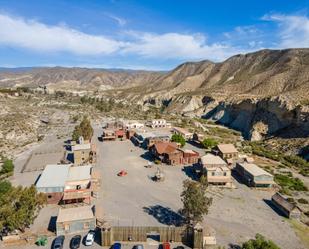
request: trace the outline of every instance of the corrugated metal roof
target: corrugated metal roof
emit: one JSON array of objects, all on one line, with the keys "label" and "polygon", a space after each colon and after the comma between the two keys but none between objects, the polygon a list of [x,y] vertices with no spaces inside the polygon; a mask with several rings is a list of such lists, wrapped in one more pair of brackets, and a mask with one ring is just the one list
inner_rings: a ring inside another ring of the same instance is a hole
[{"label": "corrugated metal roof", "polygon": [[282,195],[277,192],[277,193],[272,196],[272,200],[274,201],[283,208],[287,211],[290,212],[295,208],[299,208],[296,205],[291,203],[287,201],[287,199],[282,196]]},{"label": "corrugated metal roof", "polygon": [[213,154],[208,153],[208,154],[204,155],[206,156],[201,157],[201,161],[204,166],[204,164],[207,165],[226,165],[226,163],[221,157],[213,155]]},{"label": "corrugated metal roof", "polygon": [[82,207],[66,208],[60,208],[58,214],[57,218],[57,222],[66,222],[82,220],[89,219],[93,219],[94,217],[94,215],[91,206],[80,206]]},{"label": "corrugated metal roof", "polygon": [[240,165],[248,172],[254,176],[265,175],[272,176],[272,175],[263,169],[252,163],[239,163],[239,165]]},{"label": "corrugated metal roof", "polygon": [[67,179],[65,180],[68,181],[77,181],[91,179],[91,170],[92,166],[91,165],[87,165],[85,166],[74,166],[70,167]]},{"label": "corrugated metal roof", "polygon": [[64,187],[66,179],[67,179],[71,165],[72,164],[64,164],[60,165],[46,165],[46,166],[41,175],[36,185],[37,188],[59,187]]}]

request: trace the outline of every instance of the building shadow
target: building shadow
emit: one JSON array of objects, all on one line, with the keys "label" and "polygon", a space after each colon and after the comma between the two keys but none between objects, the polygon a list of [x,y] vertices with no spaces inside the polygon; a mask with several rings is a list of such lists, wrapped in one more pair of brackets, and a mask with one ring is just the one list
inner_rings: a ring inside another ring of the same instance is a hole
[{"label": "building shadow", "polygon": [[102,136],[98,136],[97,138],[99,142],[103,142],[103,140]]},{"label": "building shadow", "polygon": [[182,226],[185,222],[185,220],[183,216],[179,213],[172,210],[170,208],[164,207],[160,205],[154,205],[156,206],[143,207],[144,212],[145,212],[152,216],[160,223],[166,225]]},{"label": "building shadow", "polygon": [[263,199],[264,202],[275,212],[280,216],[285,217],[283,213],[276,207],[272,201],[272,200],[267,199]]},{"label": "building shadow", "polygon": [[240,184],[245,184],[243,180],[239,174],[234,170],[232,170],[231,173],[232,177]]},{"label": "building shadow", "polygon": [[229,243],[228,246],[229,249],[241,249],[241,246],[240,246],[236,244]]},{"label": "building shadow", "polygon": [[147,151],[141,155],[142,158],[148,161],[153,162],[155,158],[154,157],[149,151]]},{"label": "building shadow", "polygon": [[48,231],[52,232],[56,232],[56,224],[57,216],[51,216],[48,226]]},{"label": "building shadow", "polygon": [[72,163],[74,163],[74,154],[72,153],[67,153],[67,155],[66,160]]},{"label": "building shadow", "polygon": [[203,146],[199,143],[193,140],[190,140],[186,142],[191,145],[200,149],[203,149]]},{"label": "building shadow", "polygon": [[182,170],[187,176],[193,180],[197,181],[199,178],[197,174],[196,174],[194,169],[194,165],[189,165],[191,166],[184,166],[182,169]]}]

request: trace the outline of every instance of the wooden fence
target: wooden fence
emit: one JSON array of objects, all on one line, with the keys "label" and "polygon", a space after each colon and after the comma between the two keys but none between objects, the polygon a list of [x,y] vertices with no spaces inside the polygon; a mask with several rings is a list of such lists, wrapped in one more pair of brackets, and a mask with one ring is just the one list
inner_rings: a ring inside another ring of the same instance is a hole
[{"label": "wooden fence", "polygon": [[130,226],[115,226],[113,227],[101,227],[101,242],[102,246],[110,246],[116,241],[121,241],[146,242],[148,237],[155,236],[157,235],[159,242],[167,242],[171,241],[176,242],[180,242],[192,248],[202,248],[203,234],[203,230],[201,229],[197,230],[192,227],[166,227]]}]

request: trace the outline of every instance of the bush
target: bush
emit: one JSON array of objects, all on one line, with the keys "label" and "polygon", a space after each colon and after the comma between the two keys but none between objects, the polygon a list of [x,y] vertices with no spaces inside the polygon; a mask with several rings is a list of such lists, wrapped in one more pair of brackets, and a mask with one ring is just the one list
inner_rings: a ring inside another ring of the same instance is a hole
[{"label": "bush", "polygon": [[215,147],[218,143],[215,139],[209,138],[206,139],[205,138],[202,142],[203,147],[206,148],[206,149]]},{"label": "bush", "polygon": [[178,134],[173,134],[175,135],[172,135],[171,141],[181,144],[181,148],[182,147],[185,145],[186,141],[184,137]]},{"label": "bush", "polygon": [[283,189],[299,191],[308,191],[307,187],[304,184],[299,178],[294,178],[288,175],[276,174],[274,178],[274,179],[282,188]]},{"label": "bush", "polygon": [[309,203],[308,200],[304,199],[305,198],[301,198],[297,200],[299,203],[304,204],[308,204]]},{"label": "bush", "polygon": [[266,240],[265,237],[259,234],[256,234],[255,239],[251,239],[243,244],[241,247],[241,249],[280,249],[274,242],[270,240]]},{"label": "bush", "polygon": [[12,160],[6,159],[3,164],[2,167],[1,172],[0,170],[0,174],[3,174],[12,173],[14,169],[14,165]]}]

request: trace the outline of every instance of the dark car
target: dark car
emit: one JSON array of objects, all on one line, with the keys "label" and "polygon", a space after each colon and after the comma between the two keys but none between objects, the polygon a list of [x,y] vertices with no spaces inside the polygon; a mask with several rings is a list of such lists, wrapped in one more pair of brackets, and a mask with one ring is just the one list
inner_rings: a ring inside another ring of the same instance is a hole
[{"label": "dark car", "polygon": [[121,243],[114,243],[113,247],[111,248],[114,249],[121,249]]},{"label": "dark car", "polygon": [[76,235],[71,239],[70,244],[70,248],[72,249],[76,249],[80,247],[81,240],[81,236],[80,235]]},{"label": "dark car", "polygon": [[63,249],[63,246],[65,237],[62,235],[57,237],[56,237],[54,241],[53,240],[53,244],[52,249]]}]

